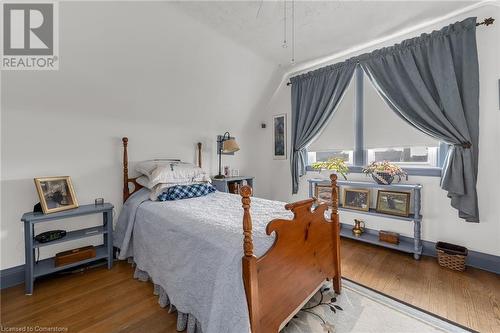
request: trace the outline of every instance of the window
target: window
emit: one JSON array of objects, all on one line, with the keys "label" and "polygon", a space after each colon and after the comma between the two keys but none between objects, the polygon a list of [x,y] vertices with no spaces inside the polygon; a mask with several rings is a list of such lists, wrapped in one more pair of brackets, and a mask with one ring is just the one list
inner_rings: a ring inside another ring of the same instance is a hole
[{"label": "window", "polygon": [[349,165],[354,165],[353,161],[353,157],[354,151],[352,150],[328,150],[330,151],[308,152],[308,164],[311,164],[315,162],[319,162],[326,161],[331,158],[340,158],[345,161]]},{"label": "window", "polygon": [[349,165],[354,165],[354,137],[352,133],[354,126],[353,110],[355,105],[355,84],[352,80],[343,97],[343,98],[331,120],[322,132],[313,142],[308,148],[308,164],[321,161],[325,161],[332,157],[340,157]]},{"label": "window", "polygon": [[[337,110],[324,130],[308,148],[308,164],[318,161],[324,161],[332,157],[340,157],[350,166],[353,172],[359,172],[361,167],[375,161],[389,161],[399,165],[407,170],[409,174],[420,175],[440,176],[443,157],[443,152],[447,149],[440,142],[416,129],[395,113],[391,109],[380,96],[369,80],[364,74],[361,68],[357,68],[355,77],[348,88]],[[357,99],[361,100],[359,104],[354,103]],[[362,99],[358,98],[361,93]]]},{"label": "window", "polygon": [[371,163],[375,161],[387,161],[399,164],[404,167],[437,167],[438,155],[438,147],[429,147],[415,146],[413,147],[400,147],[382,148],[368,149],[368,155],[367,162]]},{"label": "window", "polygon": [[439,141],[419,131],[402,119],[394,112],[390,108],[379,95],[376,89],[371,83],[369,79],[365,77],[363,80],[363,95],[364,105],[363,109],[364,119],[364,146],[367,151],[366,163],[385,160],[399,165],[405,168],[426,168],[438,166],[438,153]]}]

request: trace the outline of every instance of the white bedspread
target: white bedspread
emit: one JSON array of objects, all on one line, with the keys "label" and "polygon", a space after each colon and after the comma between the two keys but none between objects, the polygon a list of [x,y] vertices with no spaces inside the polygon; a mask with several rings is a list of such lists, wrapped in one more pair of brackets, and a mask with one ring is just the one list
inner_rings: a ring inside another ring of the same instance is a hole
[{"label": "white bedspread", "polygon": [[[159,284],[165,289],[171,301],[179,311],[194,315],[201,324],[204,333],[249,333],[249,319],[242,277],[241,259],[243,255],[242,217],[241,196],[218,192],[213,193],[204,197],[174,201],[156,202],[148,201],[148,190],[142,189],[128,199],[120,215],[116,226],[114,244],[121,249],[119,258],[123,259],[133,256],[138,268],[148,272],[154,283]],[[265,253],[273,243],[275,237],[265,235],[265,226],[274,218],[292,218],[292,214],[284,209],[284,203],[256,198],[252,198],[251,208],[255,254],[259,256]]]}]

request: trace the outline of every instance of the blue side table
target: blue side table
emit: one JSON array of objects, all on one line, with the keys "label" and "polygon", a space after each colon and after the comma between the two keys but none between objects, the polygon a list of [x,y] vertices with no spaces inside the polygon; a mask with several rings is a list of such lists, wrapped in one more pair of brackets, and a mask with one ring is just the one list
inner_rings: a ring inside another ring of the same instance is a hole
[{"label": "blue side table", "polygon": [[[69,268],[107,258],[107,265],[108,269],[112,269],[113,259],[113,210],[114,206],[108,202],[101,205],[84,205],[74,209],[50,214],[36,213],[30,212],[23,214],[21,220],[24,224],[25,242],[25,293],[32,296],[33,290],[33,285],[36,278]],[[96,257],[58,267],[55,267],[54,257],[49,258],[42,260],[35,264],[35,249],[55,244],[102,234],[105,242],[101,245],[96,247]],[[43,243],[37,242],[34,238],[34,224],[91,214],[102,213],[103,219],[102,225],[83,229],[75,230],[66,233],[65,237],[51,242]]]},{"label": "blue side table", "polygon": [[247,185],[248,185],[254,189],[254,177],[250,176],[249,177],[243,176],[239,176],[235,177],[227,177],[220,179],[212,178],[212,184],[218,191],[223,192],[229,193],[229,183],[238,183],[241,185],[243,181],[246,181]]}]

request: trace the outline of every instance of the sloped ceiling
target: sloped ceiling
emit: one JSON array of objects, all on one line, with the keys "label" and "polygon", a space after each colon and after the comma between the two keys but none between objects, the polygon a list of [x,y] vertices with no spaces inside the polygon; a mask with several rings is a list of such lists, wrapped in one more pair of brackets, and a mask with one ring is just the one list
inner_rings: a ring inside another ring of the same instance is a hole
[{"label": "sloped ceiling", "polygon": [[[295,19],[295,64],[329,55],[372,40],[386,36],[398,30],[409,28],[422,22],[436,18],[474,3],[466,1],[294,1]],[[228,37],[246,45],[256,52],[284,68],[290,67],[291,51],[290,41],[291,31],[292,1],[285,1],[197,1],[178,2],[177,6],[186,13],[212,27]],[[287,14],[287,35],[290,45],[286,48],[282,47],[284,35],[284,13],[285,9]]]}]

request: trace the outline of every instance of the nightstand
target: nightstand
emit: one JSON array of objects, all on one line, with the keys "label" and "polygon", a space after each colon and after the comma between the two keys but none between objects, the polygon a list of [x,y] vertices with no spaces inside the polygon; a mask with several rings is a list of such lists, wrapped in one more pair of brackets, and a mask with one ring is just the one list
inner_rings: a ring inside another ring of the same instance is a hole
[{"label": "nightstand", "polygon": [[254,177],[227,177],[222,179],[218,179],[212,178],[212,183],[218,191],[223,192],[230,193],[239,194],[239,188],[245,184],[250,186],[250,187],[254,188]]},{"label": "nightstand", "polygon": [[[48,214],[30,212],[23,214],[21,221],[24,223],[25,243],[25,293],[30,296],[33,292],[33,285],[36,278],[69,268],[103,259],[107,259],[107,263],[108,269],[111,269],[113,262],[113,247],[112,243],[113,237],[113,205],[109,203],[105,203],[102,205],[84,205],[74,209]],[[102,234],[104,239],[104,244],[96,247],[96,257],[62,266],[55,267],[54,257],[41,260],[35,264],[35,249],[55,244]],[[34,239],[34,225],[40,223],[90,214],[102,214],[102,225],[67,232],[65,237],[50,242],[40,243]]]}]

